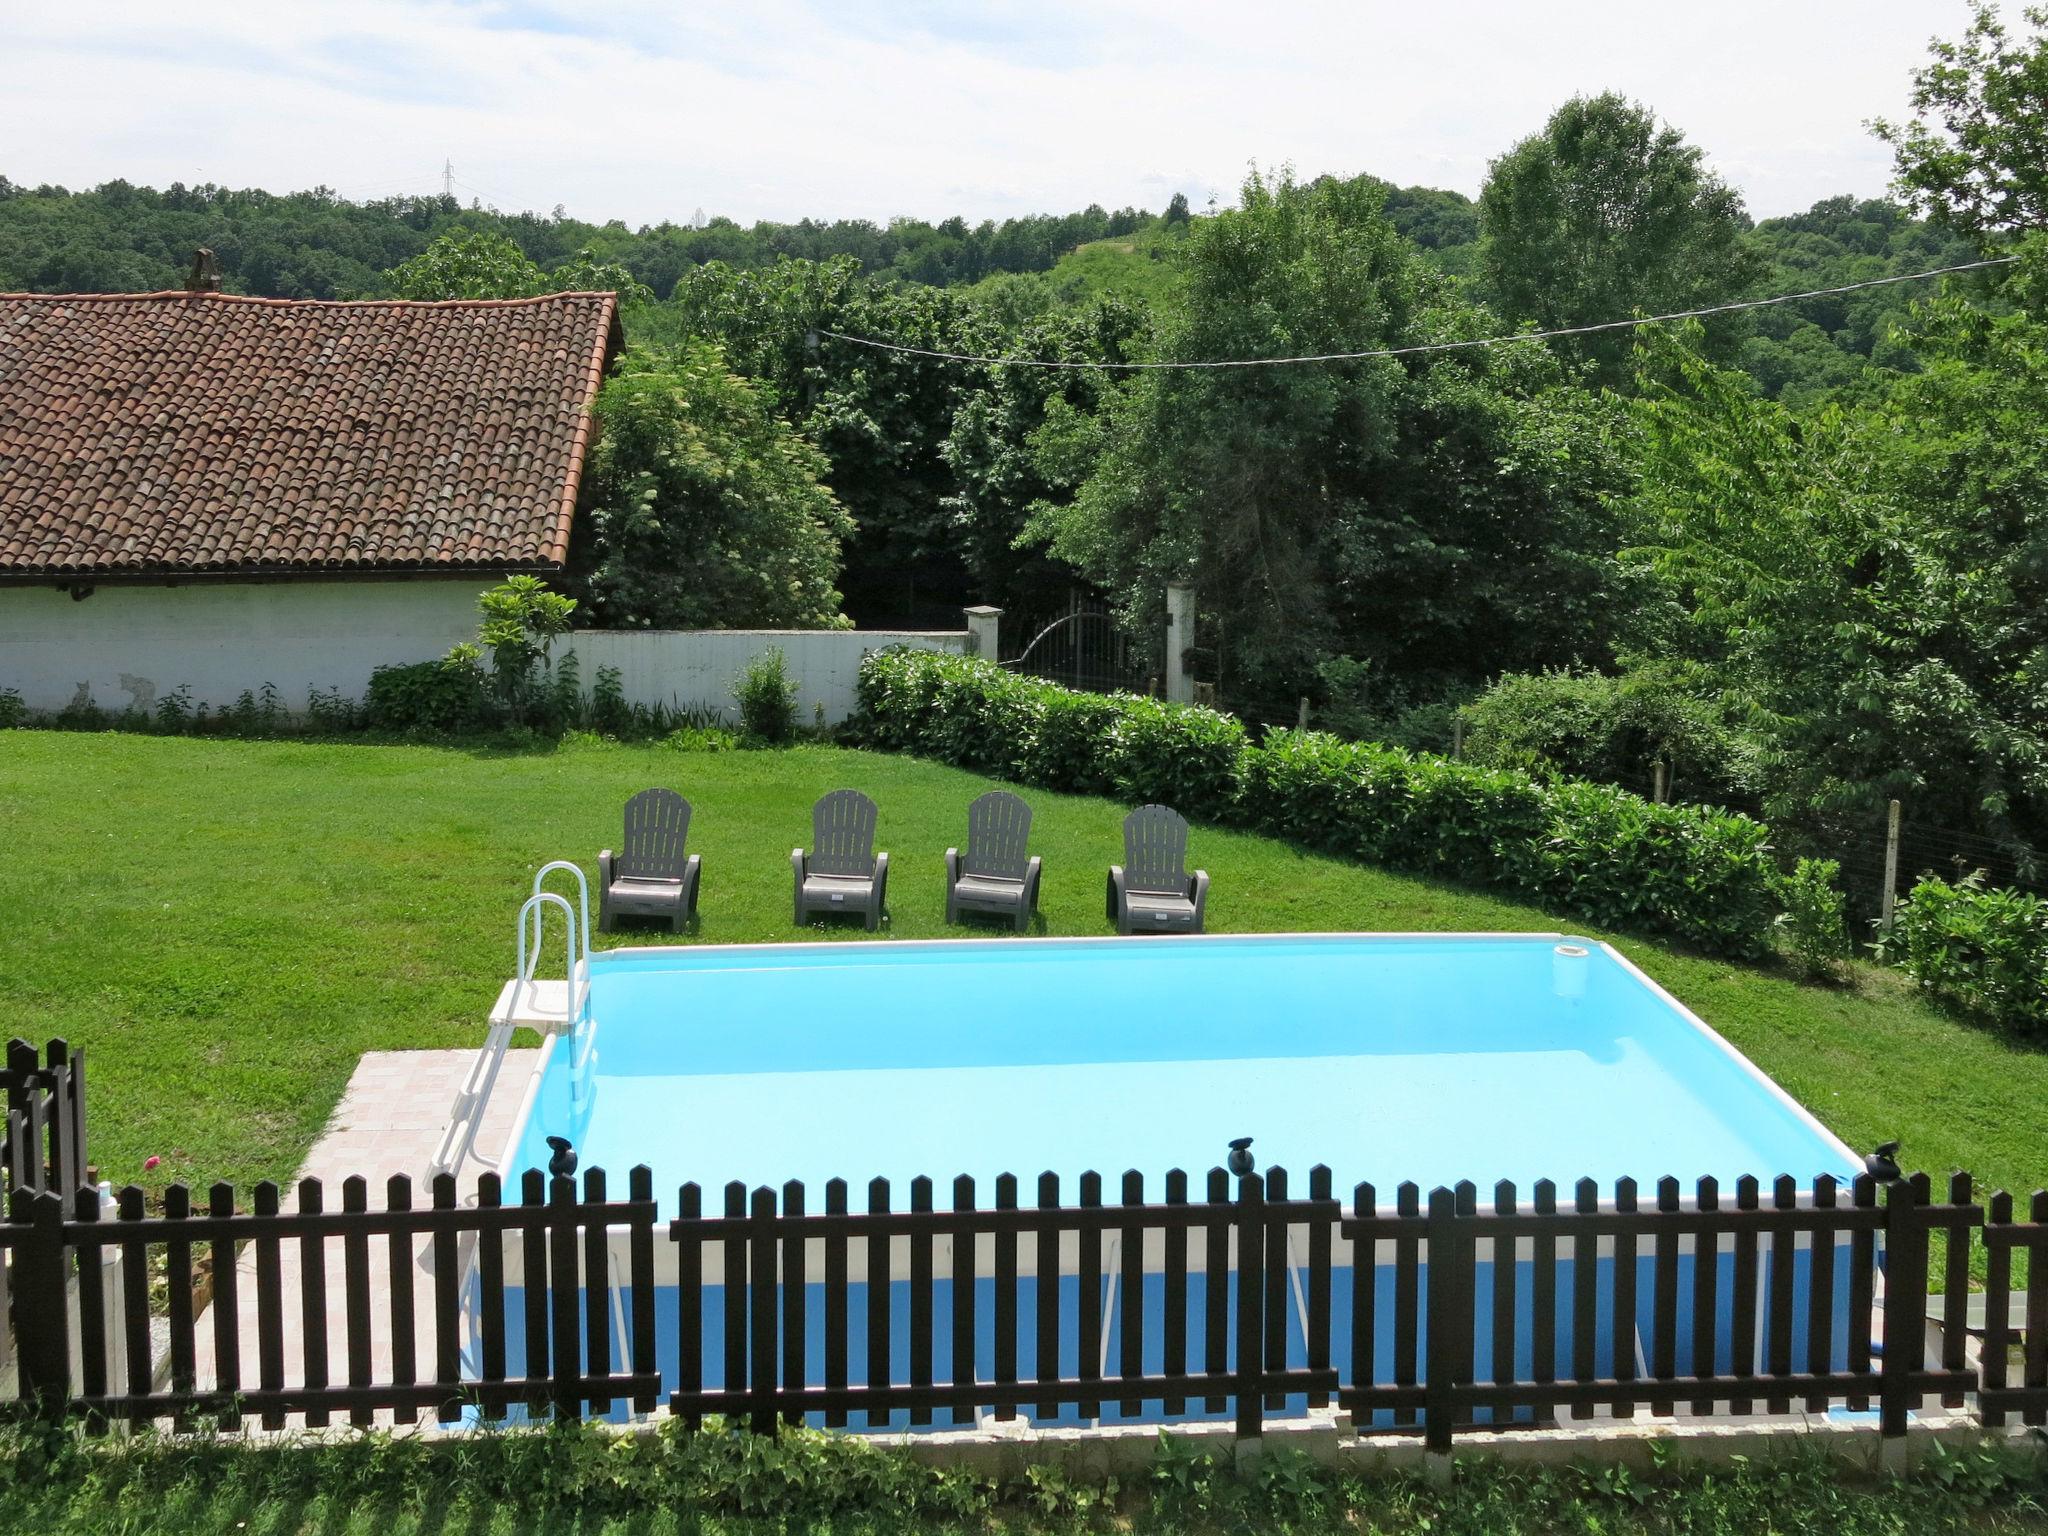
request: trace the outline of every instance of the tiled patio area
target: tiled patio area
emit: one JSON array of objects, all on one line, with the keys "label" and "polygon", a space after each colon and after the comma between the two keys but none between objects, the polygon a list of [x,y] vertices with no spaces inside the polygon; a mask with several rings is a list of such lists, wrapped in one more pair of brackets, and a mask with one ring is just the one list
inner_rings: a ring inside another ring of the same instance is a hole
[{"label": "tiled patio area", "polygon": [[[383,1209],[387,1179],[398,1173],[414,1179],[413,1204],[428,1205],[427,1171],[476,1053],[466,1050],[370,1052],[363,1056],[325,1134],[308,1153],[298,1177],[320,1179],[325,1210],[342,1208],[344,1180],[359,1173],[367,1180],[369,1209]],[[514,1120],[539,1061],[539,1049],[509,1050],[475,1142],[479,1154],[495,1162],[508,1146]],[[366,1238],[370,1381],[389,1381],[392,1368],[389,1238]],[[279,1251],[284,1346],[283,1373],[287,1384],[305,1381],[302,1272],[299,1242],[286,1241]],[[326,1379],[337,1384],[349,1380],[345,1242],[325,1243],[325,1312],[329,1345]],[[258,1294],[255,1245],[245,1245],[238,1264],[236,1305],[242,1383],[258,1382]],[[421,1379],[432,1377],[435,1348],[430,1239],[422,1239],[412,1253],[415,1305],[415,1357]],[[199,1319],[198,1368],[202,1387],[216,1383],[213,1317]],[[472,1199],[476,1179],[488,1167],[474,1161],[460,1176],[464,1192]],[[284,1209],[295,1209],[296,1190],[285,1191]],[[380,1411],[375,1421],[389,1425],[393,1415]]]}]

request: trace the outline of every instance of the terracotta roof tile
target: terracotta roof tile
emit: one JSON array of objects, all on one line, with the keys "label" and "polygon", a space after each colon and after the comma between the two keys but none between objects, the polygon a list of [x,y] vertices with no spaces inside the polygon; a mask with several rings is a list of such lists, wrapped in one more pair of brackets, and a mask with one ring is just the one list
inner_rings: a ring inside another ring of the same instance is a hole
[{"label": "terracotta roof tile", "polygon": [[559,567],[591,431],[590,405],[618,336],[614,295],[581,293],[517,300],[434,303],[281,301],[176,292],[139,295],[0,295],[0,576],[252,574],[281,571]]}]

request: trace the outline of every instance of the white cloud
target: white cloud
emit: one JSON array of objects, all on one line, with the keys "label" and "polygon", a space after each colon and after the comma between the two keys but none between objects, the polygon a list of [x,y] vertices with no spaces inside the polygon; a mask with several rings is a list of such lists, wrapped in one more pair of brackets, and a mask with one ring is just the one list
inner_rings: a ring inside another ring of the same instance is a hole
[{"label": "white cloud", "polygon": [[1900,111],[1929,36],[1962,30],[1963,0],[1729,0],[1684,8],[1625,0],[1440,0],[1432,5],[1299,0],[1253,9],[1221,0],[1006,0],[984,5],[766,0],[586,5],[564,0],[355,0],[346,5],[216,0],[199,7],[112,0],[62,8],[0,0],[10,85],[0,100],[0,171],[18,182],[205,181],[282,190],[325,182],[351,196],[438,189],[442,159],[489,203],[644,223],[708,210],[737,218],[1001,216],[1101,204],[1161,206],[1174,190],[1228,200],[1249,162],[1478,190],[1487,162],[1574,92],[1616,88],[1646,101],[1700,145],[1761,217],[1796,210],[1828,194],[1882,192],[1889,160],[1862,123]]}]

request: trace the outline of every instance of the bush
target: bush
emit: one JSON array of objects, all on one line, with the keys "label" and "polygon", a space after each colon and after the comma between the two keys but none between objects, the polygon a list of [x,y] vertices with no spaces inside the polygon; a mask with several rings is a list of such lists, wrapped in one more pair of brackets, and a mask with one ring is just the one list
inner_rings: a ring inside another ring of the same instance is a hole
[{"label": "bush", "polygon": [[1879,953],[1944,1002],[1976,1016],[2029,1033],[2048,1035],[2048,901],[2023,891],[1985,886],[1981,871],[1955,884],[1924,876],[1895,911],[1892,927],[1878,942]]},{"label": "bush", "polygon": [[920,754],[1053,789],[1169,803],[1191,817],[1245,825],[1319,850],[1501,889],[1597,924],[1669,936],[1714,953],[1749,958],[1766,953],[1779,907],[1767,829],[1747,817],[1696,807],[1656,804],[1606,785],[1565,782],[1311,732],[1279,731],[1254,744],[1237,721],[1214,711],[1128,696],[1079,694],[971,658],[894,648],[863,659],[853,734],[868,745]]},{"label": "bush", "polygon": [[479,730],[492,723],[495,714],[481,669],[470,662],[431,661],[375,668],[371,674],[362,711],[371,730],[457,734]]},{"label": "bush", "polygon": [[797,717],[796,685],[788,676],[782,650],[772,647],[753,658],[735,681],[732,689],[740,712],[742,727],[747,736],[771,745],[784,745],[794,737]]},{"label": "bush", "polygon": [[1801,858],[1780,884],[1780,900],[1784,910],[1776,920],[1780,935],[1794,964],[1811,976],[1831,975],[1840,961],[1847,957],[1851,948],[1846,925],[1846,898],[1838,884],[1839,866],[1835,861]]},{"label": "bush", "polygon": [[0,689],[0,729],[14,728],[23,724],[28,714],[20,692],[12,687]]},{"label": "bush", "polygon": [[1693,694],[1654,664],[1620,677],[1567,669],[1504,676],[1459,712],[1466,724],[1465,755],[1476,762],[1606,782],[1643,780],[1658,758],[1668,763],[1673,791],[1692,801],[1725,797],[1752,788],[1755,777],[1754,748],[1726,721],[1724,709]]}]

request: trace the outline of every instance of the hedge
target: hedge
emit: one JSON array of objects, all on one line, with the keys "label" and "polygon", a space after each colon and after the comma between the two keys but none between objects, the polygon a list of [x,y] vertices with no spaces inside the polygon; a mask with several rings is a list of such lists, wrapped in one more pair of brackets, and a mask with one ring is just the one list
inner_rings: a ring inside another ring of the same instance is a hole
[{"label": "hedge", "polygon": [[2048,900],[2023,891],[1985,886],[1980,874],[1953,884],[1931,876],[1924,877],[1895,909],[1893,924],[1879,942],[1880,956],[1899,967],[1936,998],[1967,1013],[2016,1030],[2048,1036]]},{"label": "hedge", "polygon": [[1311,732],[1275,731],[1255,742],[1234,717],[1133,696],[1078,693],[971,658],[894,648],[864,658],[851,733],[867,745],[920,755],[1055,790],[1167,803],[1196,818],[1271,834],[1321,851],[1497,889],[1601,926],[1667,936],[1715,954],[1753,959],[1771,948],[1778,878],[1765,827],[1744,816],[1702,807],[1658,805],[1620,789],[1584,782],[1548,783],[1530,775]]}]

